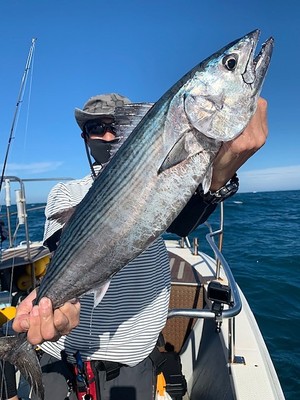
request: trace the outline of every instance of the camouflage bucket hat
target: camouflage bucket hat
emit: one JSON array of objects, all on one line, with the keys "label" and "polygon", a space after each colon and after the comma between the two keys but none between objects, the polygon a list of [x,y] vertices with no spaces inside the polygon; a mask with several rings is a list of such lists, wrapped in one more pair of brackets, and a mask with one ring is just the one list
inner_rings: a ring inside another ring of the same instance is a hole
[{"label": "camouflage bucket hat", "polygon": [[119,94],[112,93],[108,94],[97,95],[92,97],[84,104],[83,109],[75,108],[75,118],[82,131],[83,131],[85,123],[89,120],[98,118],[114,116],[116,107],[121,107],[132,102],[128,98]]}]

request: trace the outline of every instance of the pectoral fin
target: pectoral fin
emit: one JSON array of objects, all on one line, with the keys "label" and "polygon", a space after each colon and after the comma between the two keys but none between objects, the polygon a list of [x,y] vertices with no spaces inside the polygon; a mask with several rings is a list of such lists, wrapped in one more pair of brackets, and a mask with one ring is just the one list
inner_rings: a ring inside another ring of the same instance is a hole
[{"label": "pectoral fin", "polygon": [[159,174],[164,171],[180,163],[190,156],[189,155],[186,150],[185,147],[185,138],[183,135],[175,144],[171,150],[166,157],[158,171]]},{"label": "pectoral fin", "polygon": [[191,130],[182,135],[180,138],[175,144],[167,155],[159,169],[157,174],[159,174],[181,163],[191,157],[203,151],[203,148]]}]

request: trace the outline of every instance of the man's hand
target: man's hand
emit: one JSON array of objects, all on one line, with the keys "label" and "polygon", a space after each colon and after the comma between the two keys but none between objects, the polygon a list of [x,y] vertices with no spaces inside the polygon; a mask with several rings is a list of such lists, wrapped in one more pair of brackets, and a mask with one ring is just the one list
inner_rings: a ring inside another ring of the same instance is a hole
[{"label": "man's hand", "polygon": [[238,169],[259,149],[264,145],[268,134],[267,115],[267,103],[265,99],[259,98],[256,111],[243,133],[233,140],[228,142],[224,142],[214,162],[212,182],[210,189],[212,192],[217,190],[227,183],[233,176]]},{"label": "man's hand", "polygon": [[44,341],[54,341],[58,340],[60,336],[67,334],[79,324],[80,305],[79,301],[73,302],[68,302],[59,308],[53,311],[52,304],[48,298],[42,298],[38,305],[33,306],[33,301],[36,297],[36,290],[34,290],[23,300],[17,308],[16,316],[13,322],[13,329],[17,332],[27,332],[27,338],[30,343],[34,345],[40,344]]}]

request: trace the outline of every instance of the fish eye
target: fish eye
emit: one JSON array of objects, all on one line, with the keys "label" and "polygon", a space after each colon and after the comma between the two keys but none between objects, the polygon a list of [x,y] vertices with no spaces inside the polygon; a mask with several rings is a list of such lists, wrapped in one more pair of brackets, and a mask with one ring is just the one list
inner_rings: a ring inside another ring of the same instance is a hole
[{"label": "fish eye", "polygon": [[222,61],[223,65],[230,71],[234,71],[236,67],[237,63],[238,56],[236,54],[232,54],[224,57]]}]

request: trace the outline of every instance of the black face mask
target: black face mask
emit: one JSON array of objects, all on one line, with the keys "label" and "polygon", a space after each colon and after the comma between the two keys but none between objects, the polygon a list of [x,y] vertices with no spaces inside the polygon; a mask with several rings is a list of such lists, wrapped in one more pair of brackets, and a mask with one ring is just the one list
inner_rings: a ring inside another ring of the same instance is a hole
[{"label": "black face mask", "polygon": [[109,162],[113,154],[115,153],[114,148],[119,143],[119,139],[115,139],[111,141],[107,141],[100,139],[91,139],[93,140],[89,140],[88,145],[90,148],[90,152],[92,156],[95,160],[97,164],[99,164],[103,165]]}]

